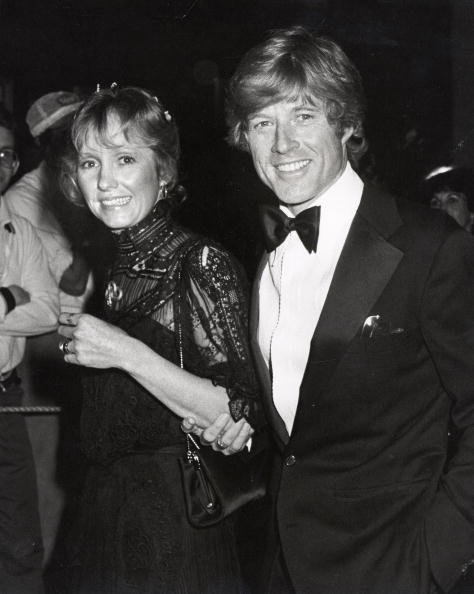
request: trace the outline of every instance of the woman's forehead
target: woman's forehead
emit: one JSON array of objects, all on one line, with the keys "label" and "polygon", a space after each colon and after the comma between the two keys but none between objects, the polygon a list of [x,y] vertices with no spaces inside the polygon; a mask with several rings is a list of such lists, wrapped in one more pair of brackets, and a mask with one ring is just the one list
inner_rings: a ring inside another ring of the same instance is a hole
[{"label": "woman's forehead", "polygon": [[112,148],[124,146],[146,147],[144,140],[141,136],[140,131],[134,126],[129,123],[121,122],[118,116],[108,118],[104,126],[100,127],[95,123],[90,123],[77,138],[77,145],[78,150],[83,150],[89,146],[99,146],[108,148]]}]

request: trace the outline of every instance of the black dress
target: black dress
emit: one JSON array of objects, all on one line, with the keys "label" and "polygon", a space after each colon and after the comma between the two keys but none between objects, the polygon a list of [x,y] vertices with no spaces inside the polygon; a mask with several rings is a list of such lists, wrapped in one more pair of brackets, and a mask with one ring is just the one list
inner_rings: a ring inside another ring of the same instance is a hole
[{"label": "black dress", "polygon": [[[81,448],[90,463],[75,527],[68,537],[67,547],[70,582],[66,591],[79,594],[239,593],[244,591],[236,551],[232,518],[212,528],[194,529],[187,521],[177,458],[185,450],[185,438],[180,429],[180,419],[127,375],[117,370],[92,371],[85,380],[81,430]],[[255,426],[260,424],[257,390],[247,339],[247,302],[244,290],[245,282],[234,259],[220,247],[181,228],[172,221],[166,201],[161,201],[143,222],[117,235],[117,258],[109,274],[103,317],[141,340],[162,356],[179,365],[180,344],[185,369],[227,388],[234,420],[244,416]]]}]

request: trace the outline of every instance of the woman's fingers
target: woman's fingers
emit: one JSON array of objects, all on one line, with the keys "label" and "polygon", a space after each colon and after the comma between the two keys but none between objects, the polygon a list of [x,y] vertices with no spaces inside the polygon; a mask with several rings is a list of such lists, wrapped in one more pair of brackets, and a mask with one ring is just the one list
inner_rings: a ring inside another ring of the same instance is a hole
[{"label": "woman's fingers", "polygon": [[62,312],[59,317],[59,324],[67,326],[76,326],[81,314],[77,314],[68,312]]},{"label": "woman's fingers", "polygon": [[200,437],[201,442],[204,445],[210,445],[214,443],[225,429],[230,420],[233,422],[231,418],[229,413],[223,413],[217,417],[212,424],[203,431]]},{"label": "woman's fingers", "polygon": [[244,449],[244,448],[255,431],[250,426],[245,420],[239,432],[231,444],[227,448],[225,453],[230,454],[236,453]]},{"label": "woman's fingers", "polygon": [[223,454],[228,455],[234,454],[242,450],[253,433],[253,430],[249,424],[243,419],[234,424],[221,434],[213,445],[214,449],[221,451]]},{"label": "woman's fingers", "polygon": [[187,417],[189,418],[184,418],[181,423],[181,430],[185,433],[191,433],[199,437],[203,433],[203,429],[199,427],[196,423],[195,419],[191,417]]}]

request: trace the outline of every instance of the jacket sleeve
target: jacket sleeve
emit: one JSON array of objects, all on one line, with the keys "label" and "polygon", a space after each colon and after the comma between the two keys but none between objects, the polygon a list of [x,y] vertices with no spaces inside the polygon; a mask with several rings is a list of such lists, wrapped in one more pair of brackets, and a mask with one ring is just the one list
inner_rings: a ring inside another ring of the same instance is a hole
[{"label": "jacket sleeve", "polygon": [[[11,257],[7,264],[9,271],[7,284],[17,284],[29,293],[31,302],[16,307],[8,314],[0,312],[0,334],[11,336],[32,336],[56,330],[59,312],[59,301],[58,288],[49,268],[46,255],[40,240],[33,227],[26,221],[18,218],[15,222],[15,233],[11,240],[18,243],[11,250]],[[11,270],[14,266],[18,270]]]},{"label": "jacket sleeve", "polygon": [[432,572],[436,580],[443,590],[448,591],[474,561],[474,237],[461,230],[454,230],[441,246],[435,258],[425,290],[420,314],[424,336],[444,389],[452,401],[451,411],[452,437],[454,441],[453,454],[448,460],[432,507],[427,517],[425,527]]}]

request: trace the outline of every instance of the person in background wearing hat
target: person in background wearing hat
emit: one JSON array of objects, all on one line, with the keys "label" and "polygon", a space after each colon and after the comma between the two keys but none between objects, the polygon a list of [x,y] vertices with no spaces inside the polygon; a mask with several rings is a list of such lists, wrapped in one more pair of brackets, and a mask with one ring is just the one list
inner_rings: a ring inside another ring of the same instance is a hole
[{"label": "person in background wearing hat", "polygon": [[[24,217],[34,226],[45,250],[49,266],[59,291],[60,310],[64,312],[77,313],[82,311],[93,288],[92,278],[80,245],[85,211],[76,207],[76,212],[72,212],[72,207],[59,190],[56,173],[59,157],[68,146],[70,126],[81,101],[77,93],[58,91],[40,96],[30,107],[26,116],[26,123],[39,148],[42,159],[36,168],[27,173],[8,189],[3,200],[12,213]],[[64,487],[57,478],[61,473],[61,462],[58,458],[58,448],[67,449],[68,443],[60,442],[60,422],[67,422],[68,414],[61,417],[51,414],[33,418],[28,425],[38,471],[39,508],[44,548],[44,564],[48,561],[53,548],[65,498]],[[56,332],[28,340],[21,372],[23,379],[27,405],[45,405],[66,404],[60,399],[64,393],[68,395],[67,406],[74,406],[74,387],[77,382],[77,376],[72,377],[58,354]],[[54,374],[48,373],[48,369],[54,369]]]},{"label": "person in background wearing hat", "polygon": [[[0,407],[21,406],[23,393],[16,370],[24,355],[26,337],[52,331],[56,328],[59,306],[57,286],[49,268],[46,255],[40,240],[33,227],[28,221],[11,213],[3,198],[3,194],[18,169],[19,162],[15,149],[14,124],[11,114],[0,104],[0,349]],[[0,416],[0,593],[5,594],[37,594],[43,591],[41,572],[43,549],[39,520],[36,475],[31,445],[24,416],[18,413],[8,414],[2,409]]]},{"label": "person in background wearing hat", "polygon": [[54,208],[54,199],[58,192],[55,172],[58,155],[64,150],[69,140],[69,129],[75,112],[81,104],[79,96],[73,92],[59,91],[43,95],[33,103],[27,113],[26,122],[32,136],[40,147],[43,157],[38,167],[24,175],[5,195],[5,201],[12,212],[26,218],[35,227],[47,253],[50,267],[60,289],[61,311],[79,312],[83,309],[83,303],[90,291],[86,291],[88,281],[91,289],[88,269],[84,258],[78,253],[72,251],[71,245],[55,215]]},{"label": "person in background wearing hat", "polygon": [[423,181],[425,192],[428,196],[428,200],[431,208],[442,210],[452,217],[462,227],[471,233],[474,233],[474,173],[466,167],[442,166],[435,169],[426,175]]}]

